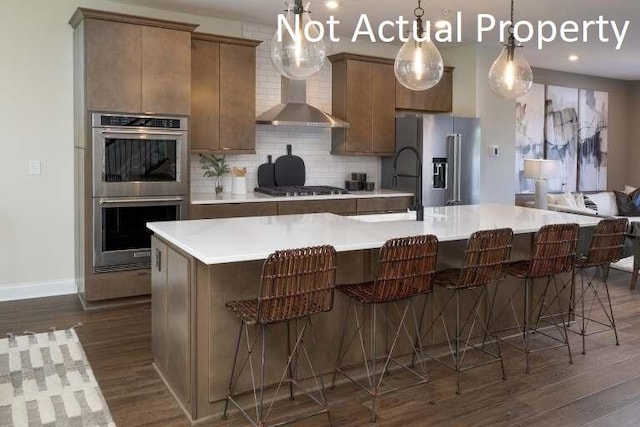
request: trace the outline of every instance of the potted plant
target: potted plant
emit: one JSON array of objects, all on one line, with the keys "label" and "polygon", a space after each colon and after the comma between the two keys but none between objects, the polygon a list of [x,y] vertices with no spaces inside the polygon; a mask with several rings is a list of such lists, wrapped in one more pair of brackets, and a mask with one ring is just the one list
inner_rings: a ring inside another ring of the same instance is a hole
[{"label": "potted plant", "polygon": [[200,154],[201,169],[204,171],[202,176],[216,178],[215,185],[215,190],[216,194],[222,193],[223,189],[221,182],[221,177],[229,173],[230,171],[230,167],[226,161],[225,156],[207,155]]}]

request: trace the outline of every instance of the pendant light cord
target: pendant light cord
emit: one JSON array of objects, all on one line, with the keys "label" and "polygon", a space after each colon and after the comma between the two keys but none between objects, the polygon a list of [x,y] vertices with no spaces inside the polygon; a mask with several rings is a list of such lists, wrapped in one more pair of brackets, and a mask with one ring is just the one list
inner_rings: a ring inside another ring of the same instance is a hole
[{"label": "pendant light cord", "polygon": [[511,24],[508,29],[509,35],[508,41],[506,46],[508,50],[508,60],[513,61],[515,54],[515,50],[517,46],[514,34],[514,0],[511,0],[511,8],[510,12],[511,16]]},{"label": "pendant light cord", "polygon": [[414,15],[416,18],[417,25],[417,29],[416,29],[419,37],[421,37],[424,33],[425,32],[423,24],[423,19],[422,19],[425,13],[425,11],[421,6],[421,4],[422,0],[418,0],[418,5],[414,10]]}]

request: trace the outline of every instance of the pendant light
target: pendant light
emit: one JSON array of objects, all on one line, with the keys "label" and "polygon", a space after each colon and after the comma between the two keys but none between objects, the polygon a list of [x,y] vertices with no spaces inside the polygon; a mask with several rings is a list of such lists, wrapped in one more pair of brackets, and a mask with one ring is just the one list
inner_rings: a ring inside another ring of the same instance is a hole
[{"label": "pendant light", "polygon": [[397,80],[404,86],[410,90],[419,91],[425,90],[434,86],[441,80],[444,69],[444,65],[442,57],[436,46],[430,41],[426,40],[422,41],[425,37],[425,31],[422,18],[425,12],[421,5],[422,0],[418,0],[418,7],[413,11],[416,18],[414,26],[414,30],[410,36],[409,40],[401,47],[395,59],[394,69]]},{"label": "pendant light", "polygon": [[288,6],[286,18],[294,33],[293,38],[283,23],[281,30],[282,34],[280,42],[277,31],[272,40],[270,57],[274,66],[282,75],[290,79],[299,80],[305,80],[316,74],[323,68],[326,58],[326,47],[323,39],[320,39],[318,29],[314,26],[309,26],[306,38],[304,32],[310,19],[310,2],[304,8],[301,0],[294,0],[293,8]]},{"label": "pendant light", "polygon": [[504,45],[502,52],[490,68],[489,75],[489,86],[492,92],[499,96],[508,99],[514,99],[524,95],[530,91],[533,83],[533,73],[529,64],[522,54],[517,50],[522,47],[517,45],[514,34],[514,0],[511,0],[511,24],[509,28],[509,36],[507,44]]}]

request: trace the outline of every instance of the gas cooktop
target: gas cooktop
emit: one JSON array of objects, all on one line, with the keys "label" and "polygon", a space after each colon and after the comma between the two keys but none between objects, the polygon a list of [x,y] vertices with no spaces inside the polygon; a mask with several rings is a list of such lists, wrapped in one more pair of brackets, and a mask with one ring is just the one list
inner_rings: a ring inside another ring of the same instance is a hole
[{"label": "gas cooktop", "polygon": [[303,196],[326,195],[330,195],[349,194],[348,191],[343,188],[327,186],[278,186],[274,187],[256,187],[254,191],[256,192],[274,196]]}]

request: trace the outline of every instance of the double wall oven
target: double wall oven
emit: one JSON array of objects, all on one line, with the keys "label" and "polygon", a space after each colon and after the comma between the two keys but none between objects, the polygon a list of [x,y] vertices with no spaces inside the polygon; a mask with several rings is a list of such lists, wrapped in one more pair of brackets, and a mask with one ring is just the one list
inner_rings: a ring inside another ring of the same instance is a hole
[{"label": "double wall oven", "polygon": [[150,263],[150,244],[151,234],[146,227],[146,222],[180,220],[186,216],[186,199],[188,191],[188,149],[187,118],[93,113],[92,118],[92,137],[93,167],[92,174],[94,242],[93,265],[95,272],[142,268],[147,268]]}]

